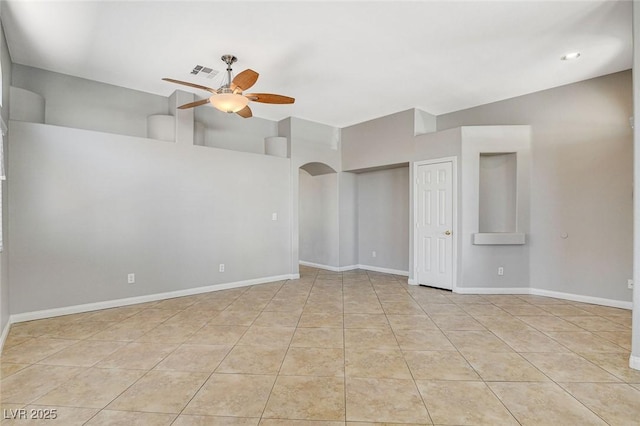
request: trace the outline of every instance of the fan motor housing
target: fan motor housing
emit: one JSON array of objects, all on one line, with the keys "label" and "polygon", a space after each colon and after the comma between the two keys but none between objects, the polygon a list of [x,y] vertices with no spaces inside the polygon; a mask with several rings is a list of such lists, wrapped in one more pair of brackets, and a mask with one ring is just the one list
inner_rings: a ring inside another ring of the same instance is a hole
[{"label": "fan motor housing", "polygon": [[229,66],[234,63],[238,60],[235,56],[230,54],[226,54],[221,57],[221,60],[227,64]]}]

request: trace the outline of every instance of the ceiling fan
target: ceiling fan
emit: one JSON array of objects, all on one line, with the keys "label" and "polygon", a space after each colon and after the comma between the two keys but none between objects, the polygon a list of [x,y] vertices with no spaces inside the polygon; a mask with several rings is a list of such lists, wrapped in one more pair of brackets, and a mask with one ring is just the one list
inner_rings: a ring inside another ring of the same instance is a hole
[{"label": "ceiling fan", "polygon": [[217,89],[212,88],[188,82],[167,78],[163,78],[162,80],[191,87],[210,92],[212,95],[208,98],[179,106],[178,109],[186,109],[204,105],[210,103],[216,108],[224,112],[237,114],[244,118],[248,118],[252,117],[252,112],[248,104],[250,101],[263,103],[276,104],[291,104],[295,102],[295,99],[290,97],[281,95],[264,93],[255,93],[243,94],[243,92],[253,86],[257,81],[259,74],[251,69],[244,70],[232,79],[232,70],[231,65],[238,60],[235,56],[227,54],[221,57],[222,61],[227,64],[227,82]]}]

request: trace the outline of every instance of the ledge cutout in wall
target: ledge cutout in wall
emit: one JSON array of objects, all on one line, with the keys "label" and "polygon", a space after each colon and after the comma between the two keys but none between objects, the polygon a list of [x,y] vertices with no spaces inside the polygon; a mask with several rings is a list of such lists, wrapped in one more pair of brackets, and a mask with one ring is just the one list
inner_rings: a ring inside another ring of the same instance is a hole
[{"label": "ledge cutout in wall", "polygon": [[526,242],[526,238],[524,233],[492,232],[494,233],[477,233],[473,234],[473,238],[472,243],[475,245],[524,245]]}]

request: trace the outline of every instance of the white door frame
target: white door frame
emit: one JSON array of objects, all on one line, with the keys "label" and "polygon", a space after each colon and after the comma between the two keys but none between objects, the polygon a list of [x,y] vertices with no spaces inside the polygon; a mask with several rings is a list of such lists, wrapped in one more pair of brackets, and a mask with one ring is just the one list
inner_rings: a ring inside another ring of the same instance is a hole
[{"label": "white door frame", "polygon": [[453,235],[452,242],[452,292],[456,293],[457,287],[458,251],[458,185],[457,162],[457,157],[442,157],[443,158],[415,161],[414,160],[412,170],[413,202],[413,222],[411,226],[413,227],[413,276],[416,285],[419,285],[418,280],[418,252],[417,248],[418,242],[418,233],[416,228],[418,211],[418,186],[416,180],[416,173],[418,166],[450,162],[452,166],[452,231]]}]

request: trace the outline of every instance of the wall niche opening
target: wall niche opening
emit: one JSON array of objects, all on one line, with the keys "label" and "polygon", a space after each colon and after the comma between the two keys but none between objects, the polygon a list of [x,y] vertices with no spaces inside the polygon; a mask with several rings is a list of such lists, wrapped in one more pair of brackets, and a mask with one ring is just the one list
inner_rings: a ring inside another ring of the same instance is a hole
[{"label": "wall niche opening", "polygon": [[517,229],[517,156],[515,152],[506,153],[480,153],[479,164],[479,233],[515,233]]}]

